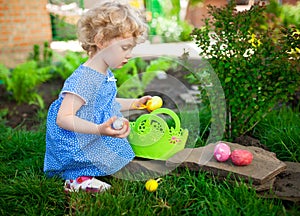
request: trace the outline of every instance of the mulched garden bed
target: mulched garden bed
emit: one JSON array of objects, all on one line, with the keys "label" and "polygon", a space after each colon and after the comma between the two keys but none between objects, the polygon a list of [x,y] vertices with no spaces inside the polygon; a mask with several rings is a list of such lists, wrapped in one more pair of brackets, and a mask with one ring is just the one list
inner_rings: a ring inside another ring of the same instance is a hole
[{"label": "mulched garden bed", "polygon": [[[41,122],[37,117],[37,114],[40,108],[37,105],[24,103],[20,104],[11,99],[10,95],[5,89],[3,85],[0,85],[0,110],[6,110],[7,114],[4,118],[6,119],[6,125],[12,127],[12,128],[21,127],[25,128],[29,130],[33,129],[39,126]],[[45,83],[39,86],[38,92],[42,95],[44,102],[46,110],[52,102],[52,101],[56,99],[59,91],[63,85],[63,81],[59,79],[55,79]]]}]

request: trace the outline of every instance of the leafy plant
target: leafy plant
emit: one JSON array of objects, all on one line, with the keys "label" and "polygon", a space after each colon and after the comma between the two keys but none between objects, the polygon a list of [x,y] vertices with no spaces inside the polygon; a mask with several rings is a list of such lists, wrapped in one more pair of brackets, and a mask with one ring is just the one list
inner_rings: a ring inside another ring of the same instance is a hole
[{"label": "leafy plant", "polygon": [[122,68],[114,70],[114,74],[118,81],[117,80],[118,89],[118,93],[120,97],[131,97],[135,98],[144,94],[144,92],[148,84],[154,79],[158,72],[165,71],[175,66],[175,62],[170,59],[162,58],[151,60],[148,65],[147,62],[141,58],[132,59],[125,65]]},{"label": "leafy plant", "polygon": [[[290,96],[294,94],[300,83],[299,62],[299,53],[291,53],[290,51],[296,47],[299,47],[300,38],[296,29],[282,26],[279,19],[274,14],[267,12],[265,7],[254,5],[249,11],[239,12],[235,11],[235,4],[231,1],[227,6],[222,8],[210,7],[209,12],[213,18],[212,20],[207,19],[204,27],[200,29],[195,28],[192,34],[196,43],[200,48],[200,55],[207,59],[217,75],[225,94],[226,100],[226,137],[230,139],[248,132],[270,112],[279,102],[283,103],[289,100]],[[203,98],[204,103],[209,104],[208,96],[215,97],[203,89]]]},{"label": "leafy plant", "polygon": [[69,51],[63,56],[59,54],[55,53],[55,58],[59,60],[53,65],[53,52],[49,47],[49,43],[45,41],[42,56],[41,54],[39,45],[34,45],[33,50],[29,57],[27,62],[19,65],[15,68],[10,70],[0,63],[0,79],[3,84],[8,92],[10,92],[12,98],[19,103],[37,104],[42,108],[44,108],[43,98],[39,95],[37,87],[44,82],[56,76],[61,77],[63,80],[70,76],[73,71],[82,63],[88,58],[81,53]]},{"label": "leafy plant", "polygon": [[43,51],[43,55],[41,56],[40,46],[36,44],[33,47],[33,52],[29,54],[29,56],[28,60],[32,60],[37,62],[38,63],[38,67],[44,67],[51,66],[53,59],[53,52],[49,45],[49,42],[45,41],[47,42],[44,42]]},{"label": "leafy plant", "polygon": [[78,66],[87,60],[87,56],[84,54],[79,52],[67,51],[65,55],[63,55],[63,56],[56,53],[55,56],[58,61],[57,62],[55,68],[55,73],[64,80],[70,76]]},{"label": "leafy plant", "polygon": [[1,64],[0,65],[0,78],[1,84],[5,84],[9,82],[10,74],[11,72],[10,71],[5,65]]},{"label": "leafy plant", "polygon": [[6,90],[10,92],[13,99],[19,103],[37,104],[42,108],[44,107],[44,103],[42,97],[38,94],[37,90],[37,86],[51,78],[51,74],[48,72],[51,70],[51,66],[39,68],[36,61],[31,60],[25,63],[19,65],[11,71],[9,70],[3,65],[0,66],[0,79],[2,79],[4,83]]},{"label": "leafy plant", "polygon": [[127,64],[125,64],[122,68],[116,69],[113,70],[114,74],[118,81],[117,80],[117,85],[120,86],[126,81],[132,77],[135,76],[140,73],[146,69],[147,65],[146,61],[139,57],[138,58],[134,58],[129,60]]}]

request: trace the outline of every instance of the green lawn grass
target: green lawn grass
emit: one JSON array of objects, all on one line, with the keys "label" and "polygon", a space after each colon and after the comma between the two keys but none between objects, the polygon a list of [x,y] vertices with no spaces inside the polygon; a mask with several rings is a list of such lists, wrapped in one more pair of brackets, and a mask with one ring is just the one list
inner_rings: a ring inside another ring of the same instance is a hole
[{"label": "green lawn grass", "polygon": [[287,161],[300,162],[300,113],[298,108],[294,110],[288,107],[284,107],[268,114],[255,128],[253,135],[255,136],[273,152],[278,156],[276,157],[283,161]]},{"label": "green lawn grass", "polygon": [[[130,181],[109,177],[105,180],[112,185],[112,189],[107,192],[95,195],[84,193],[77,193],[66,195],[63,191],[63,181],[56,178],[45,178],[43,171],[43,163],[45,147],[45,129],[44,124],[36,131],[29,131],[9,128],[4,125],[4,121],[0,121],[0,195],[0,215],[219,215],[297,215],[300,211],[299,206],[293,205],[287,206],[280,199],[269,199],[258,196],[253,188],[241,181],[232,182],[227,179],[221,181],[207,173],[202,172],[198,173],[187,170],[176,170],[172,174],[163,176],[157,191],[152,193],[145,190],[144,181]],[[288,138],[295,139],[290,132]],[[260,127],[269,128],[266,124]]]}]

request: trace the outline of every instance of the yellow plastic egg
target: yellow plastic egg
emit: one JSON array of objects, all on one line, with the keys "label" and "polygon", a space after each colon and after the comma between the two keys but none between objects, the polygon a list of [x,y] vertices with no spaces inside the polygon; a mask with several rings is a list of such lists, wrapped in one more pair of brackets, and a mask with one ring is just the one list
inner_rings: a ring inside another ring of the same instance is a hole
[{"label": "yellow plastic egg", "polygon": [[146,183],[145,186],[147,191],[152,192],[156,191],[158,187],[158,183],[157,181],[153,179],[149,179]]},{"label": "yellow plastic egg", "polygon": [[163,102],[161,97],[157,96],[153,96],[150,100],[147,101],[146,106],[148,111],[150,112],[159,108],[163,105]]}]

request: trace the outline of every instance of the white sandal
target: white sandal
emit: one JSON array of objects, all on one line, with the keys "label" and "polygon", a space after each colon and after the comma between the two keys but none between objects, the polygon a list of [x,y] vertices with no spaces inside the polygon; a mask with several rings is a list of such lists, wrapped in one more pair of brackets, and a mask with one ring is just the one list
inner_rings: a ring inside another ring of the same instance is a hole
[{"label": "white sandal", "polygon": [[95,193],[103,192],[107,190],[112,186],[108,184],[97,179],[93,177],[81,176],[83,177],[79,177],[75,180],[66,180],[64,186],[65,193],[66,192],[74,192],[83,191]]}]

